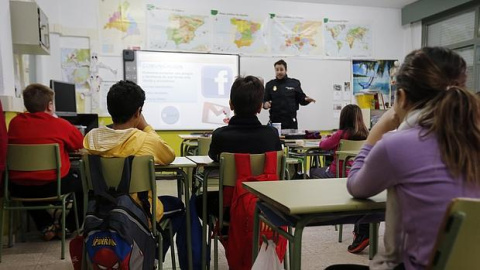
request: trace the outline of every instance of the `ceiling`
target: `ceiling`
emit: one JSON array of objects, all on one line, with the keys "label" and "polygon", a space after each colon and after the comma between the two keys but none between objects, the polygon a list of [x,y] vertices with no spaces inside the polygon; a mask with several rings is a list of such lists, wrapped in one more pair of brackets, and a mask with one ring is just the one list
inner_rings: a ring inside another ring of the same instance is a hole
[{"label": "ceiling", "polygon": [[414,2],[419,0],[274,0],[277,1],[302,2],[308,3],[325,4],[345,5],[360,6],[378,7],[387,8],[402,8],[407,5]]}]

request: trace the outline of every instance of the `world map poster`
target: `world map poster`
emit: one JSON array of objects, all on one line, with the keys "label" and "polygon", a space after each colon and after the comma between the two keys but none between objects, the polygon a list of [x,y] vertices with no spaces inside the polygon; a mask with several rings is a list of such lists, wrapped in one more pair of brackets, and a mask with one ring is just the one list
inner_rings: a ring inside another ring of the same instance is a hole
[{"label": "world map poster", "polygon": [[194,51],[204,52],[209,50],[211,41],[211,20],[209,14],[209,10],[202,14],[198,11],[197,15],[193,12],[180,9],[172,9],[159,7],[153,4],[147,4],[147,43],[146,45],[149,50],[171,50]]},{"label": "world map poster", "polygon": [[271,54],[292,55],[320,56],[324,55],[323,24],[322,20],[309,20],[301,17],[281,16],[270,14],[271,30]]},{"label": "world map poster", "polygon": [[138,49],[143,48],[144,41],[145,17],[145,4],[143,0],[137,0],[133,2],[125,0],[105,0],[103,1],[99,1],[99,26],[100,31],[99,35],[100,39],[100,53],[103,55],[121,55],[122,49]]},{"label": "world map poster", "polygon": [[328,57],[352,58],[369,57],[373,56],[372,50],[373,44],[371,25],[367,24],[360,24],[350,23],[347,21],[329,21],[328,19],[324,19],[325,23],[325,55]]}]

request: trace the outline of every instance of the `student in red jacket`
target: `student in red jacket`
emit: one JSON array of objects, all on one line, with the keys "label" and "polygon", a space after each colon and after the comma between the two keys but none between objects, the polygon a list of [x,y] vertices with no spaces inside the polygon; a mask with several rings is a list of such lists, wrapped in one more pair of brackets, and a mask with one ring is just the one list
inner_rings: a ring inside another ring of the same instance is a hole
[{"label": "student in red jacket", "polygon": [[[81,180],[78,171],[70,170],[69,152],[83,148],[83,136],[74,126],[65,120],[57,117],[54,113],[54,107],[53,102],[54,92],[49,88],[40,84],[30,84],[23,92],[24,104],[28,112],[19,114],[11,120],[8,132],[8,141],[12,144],[47,144],[58,143],[61,157],[61,193],[75,192],[77,200],[77,205],[78,213],[84,213],[81,209],[83,197]],[[44,197],[55,196],[57,193],[57,184],[55,180],[56,175],[52,169],[48,171],[28,172],[11,171],[9,175],[11,180],[10,189],[12,195],[24,197]],[[59,226],[55,226],[52,216],[45,210],[30,210],[29,213],[32,217],[38,229],[42,232],[44,240],[50,240],[56,236],[59,232]],[[74,211],[70,211],[67,216],[66,226],[70,231],[75,230]],[[25,202],[24,205],[38,205],[38,202]]]}]

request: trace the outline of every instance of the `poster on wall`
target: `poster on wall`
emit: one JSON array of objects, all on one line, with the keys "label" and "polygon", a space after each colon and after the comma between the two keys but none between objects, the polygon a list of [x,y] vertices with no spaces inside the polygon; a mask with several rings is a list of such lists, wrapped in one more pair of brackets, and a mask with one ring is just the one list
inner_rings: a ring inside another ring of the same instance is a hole
[{"label": "poster on wall", "polygon": [[310,20],[302,17],[275,15],[277,14],[270,14],[271,54],[290,55],[323,56],[324,52],[323,21],[319,20]]},{"label": "poster on wall", "polygon": [[150,50],[170,50],[193,51],[205,52],[209,51],[211,44],[211,20],[209,15],[209,11],[198,11],[161,7],[154,4],[147,4],[146,8],[147,34],[146,48]]},{"label": "poster on wall", "polygon": [[267,25],[267,16],[255,16],[246,14],[232,13],[215,10],[211,10],[212,21],[213,25],[212,40],[212,51],[220,53],[238,53],[263,54],[268,52]]},{"label": "poster on wall", "polygon": [[143,0],[130,1],[126,0],[106,0],[104,1],[98,1],[99,5],[99,19],[100,53],[101,55],[120,56],[123,49],[138,49],[143,48],[145,32],[145,4]]},{"label": "poster on wall", "polygon": [[383,103],[390,101],[391,81],[391,70],[394,66],[396,60],[378,60],[374,61],[370,60],[353,60],[352,63],[353,85],[353,93],[354,95],[363,93],[372,94],[378,93],[382,95]]},{"label": "poster on wall", "polygon": [[327,18],[324,19],[325,25],[324,29],[325,33],[325,54],[327,57],[338,58],[364,58],[373,56],[373,47],[372,28],[370,24],[366,23],[355,23],[344,20],[330,20]]}]

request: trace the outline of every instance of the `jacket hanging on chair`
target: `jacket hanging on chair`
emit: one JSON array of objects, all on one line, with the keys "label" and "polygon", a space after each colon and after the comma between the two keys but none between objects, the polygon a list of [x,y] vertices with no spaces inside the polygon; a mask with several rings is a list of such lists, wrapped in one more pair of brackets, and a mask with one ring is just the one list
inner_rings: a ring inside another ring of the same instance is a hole
[{"label": "jacket hanging on chair", "polygon": [[[274,181],[278,180],[277,171],[277,152],[267,152],[265,155],[264,173],[257,176],[252,176],[250,162],[250,154],[235,154],[235,159],[237,175],[236,185],[233,192],[232,202],[230,210],[230,224],[228,234],[228,238],[224,244],[228,264],[230,270],[251,269],[252,265],[253,227],[253,216],[257,199],[254,195],[245,190],[242,185],[243,182],[260,181]],[[276,252],[282,262],[286,251],[286,239],[279,235],[277,243]],[[273,231],[260,221],[260,234],[265,236],[269,239],[273,239]]]}]

